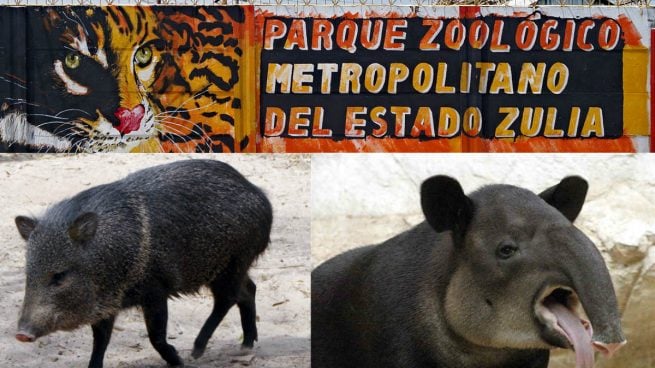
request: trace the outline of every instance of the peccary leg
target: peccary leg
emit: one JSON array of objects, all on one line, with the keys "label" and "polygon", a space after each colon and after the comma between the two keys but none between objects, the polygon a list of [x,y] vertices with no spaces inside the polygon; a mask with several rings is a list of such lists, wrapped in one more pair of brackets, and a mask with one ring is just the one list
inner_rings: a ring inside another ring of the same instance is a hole
[{"label": "peccary leg", "polygon": [[194,343],[194,348],[192,352],[192,357],[197,359],[203,355],[209,340],[217,327],[230,309],[237,301],[235,286],[220,279],[220,276],[210,284],[210,288],[214,296],[214,307],[209,317],[201,329],[199,334]]},{"label": "peccary leg", "polygon": [[239,308],[241,319],[241,321],[244,337],[242,346],[246,348],[252,348],[258,337],[256,323],[256,306],[255,301],[256,285],[248,276],[246,279],[238,294],[237,304]]},{"label": "peccary leg", "polygon": [[93,350],[89,364],[89,368],[102,368],[104,356],[111,337],[112,332],[115,319],[115,316],[102,320],[92,325],[93,335]]},{"label": "peccary leg", "polygon": [[174,347],[166,342],[167,320],[168,315],[167,304],[167,299],[164,293],[163,295],[151,295],[144,300],[146,300],[142,306],[148,334],[151,343],[161,356],[170,366],[179,367],[183,366],[183,363]]}]

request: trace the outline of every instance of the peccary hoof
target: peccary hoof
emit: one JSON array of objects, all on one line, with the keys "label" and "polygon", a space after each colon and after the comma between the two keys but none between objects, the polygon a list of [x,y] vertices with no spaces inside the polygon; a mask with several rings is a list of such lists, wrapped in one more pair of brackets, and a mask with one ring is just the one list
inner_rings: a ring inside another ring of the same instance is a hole
[{"label": "peccary hoof", "polygon": [[252,350],[254,346],[254,342],[244,342],[241,346],[241,350]]},{"label": "peccary hoof", "polygon": [[204,354],[206,347],[201,347],[203,348],[198,347],[194,347],[193,351],[192,351],[191,355],[194,359],[198,359],[199,358]]}]

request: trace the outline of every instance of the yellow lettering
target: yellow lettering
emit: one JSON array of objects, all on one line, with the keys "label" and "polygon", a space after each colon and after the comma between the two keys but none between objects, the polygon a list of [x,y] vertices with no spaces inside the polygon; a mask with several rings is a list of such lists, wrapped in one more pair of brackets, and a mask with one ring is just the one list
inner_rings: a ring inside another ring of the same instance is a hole
[{"label": "yellow lettering", "polygon": [[512,130],[510,128],[516,120],[520,114],[520,110],[515,107],[499,107],[499,114],[507,114],[497,127],[495,131],[495,137],[500,138],[514,138],[516,133]]},{"label": "yellow lettering", "polygon": [[360,93],[360,82],[359,80],[362,74],[363,70],[360,64],[354,63],[344,63],[342,66],[340,82],[339,92],[343,94],[347,94],[351,92],[356,94]]},{"label": "yellow lettering", "polygon": [[557,62],[551,66],[548,73],[547,86],[550,91],[555,94],[560,94],[564,89],[567,85],[569,76],[569,71],[567,66],[563,63]]},{"label": "yellow lettering", "polygon": [[292,64],[280,64],[272,63],[268,65],[266,88],[266,93],[275,93],[275,88],[278,83],[280,84],[280,93],[290,93],[290,89],[292,77]]},{"label": "yellow lettering", "polygon": [[547,110],[547,114],[545,127],[544,134],[545,137],[554,138],[564,137],[564,131],[560,129],[556,129],[555,126],[557,114],[557,108],[553,107],[549,107]]},{"label": "yellow lettering", "polygon": [[433,115],[431,109],[428,107],[419,107],[413,126],[410,133],[412,137],[419,137],[423,132],[426,137],[433,137],[435,136]]},{"label": "yellow lettering", "polygon": [[596,137],[604,137],[604,126],[602,110],[600,107],[590,107],[587,113],[581,132],[581,137],[590,137],[593,132]]},{"label": "yellow lettering", "polygon": [[460,124],[460,117],[458,112],[454,108],[448,107],[440,107],[439,125],[439,129],[438,133],[440,137],[452,137],[456,135],[459,130]]},{"label": "yellow lettering", "polygon": [[522,135],[530,137],[534,137],[539,133],[541,126],[543,118],[544,109],[541,107],[532,108],[530,107],[525,107],[523,110],[520,129]]}]

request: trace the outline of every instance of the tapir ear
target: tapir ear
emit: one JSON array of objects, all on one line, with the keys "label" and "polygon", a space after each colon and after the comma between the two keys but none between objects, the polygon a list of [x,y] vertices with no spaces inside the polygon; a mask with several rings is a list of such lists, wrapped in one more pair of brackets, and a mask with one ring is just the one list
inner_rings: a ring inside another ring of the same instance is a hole
[{"label": "tapir ear", "polygon": [[581,210],[585,200],[588,188],[588,184],[586,180],[578,176],[571,176],[563,178],[560,183],[546,190],[540,194],[540,197],[552,206],[559,210],[564,216],[572,222],[577,218]]},{"label": "tapir ear", "polygon": [[28,240],[29,236],[37,225],[38,221],[36,219],[24,216],[17,216],[15,219],[15,223],[19,232],[21,236],[24,240]]},{"label": "tapir ear", "polygon": [[82,214],[77,217],[69,227],[68,232],[71,239],[81,242],[89,240],[94,236],[97,226],[97,215],[94,213],[88,212]]},{"label": "tapir ear", "polygon": [[432,177],[423,182],[421,186],[421,201],[422,209],[428,223],[438,232],[452,230],[454,235],[459,236],[463,235],[473,215],[473,203],[464,193],[462,188],[458,181],[450,177],[441,175]]}]

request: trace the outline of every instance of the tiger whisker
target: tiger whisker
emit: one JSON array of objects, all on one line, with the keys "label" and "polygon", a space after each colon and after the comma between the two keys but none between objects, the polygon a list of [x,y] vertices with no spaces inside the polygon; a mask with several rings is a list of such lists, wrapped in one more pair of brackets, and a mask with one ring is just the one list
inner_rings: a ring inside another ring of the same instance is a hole
[{"label": "tiger whisker", "polygon": [[78,152],[81,151],[87,151],[89,146],[90,146],[90,140],[87,138],[85,137],[75,142],[74,145],[73,145]]},{"label": "tiger whisker", "polygon": [[34,126],[37,128],[41,128],[48,125],[52,124],[67,125],[73,125],[73,123],[69,121],[47,121]]},{"label": "tiger whisker", "polygon": [[27,102],[21,101],[17,101],[19,102],[13,102],[9,104],[6,104],[10,106],[23,105],[27,105]]},{"label": "tiger whisker", "polygon": [[175,122],[175,120],[180,121],[186,122],[192,125],[192,126],[196,125],[196,123],[190,120],[179,117],[171,116],[164,119],[156,119],[155,121],[161,125],[173,125],[181,127],[186,127],[186,125]]},{"label": "tiger whisker", "polygon": [[[175,110],[172,111],[176,113],[177,113],[181,111],[188,112],[202,110],[206,109],[214,105],[218,104],[218,102],[214,101],[206,105],[202,105],[195,108],[189,109],[180,110],[183,105],[179,107]],[[170,115],[171,111],[164,111],[154,116],[169,115]]]},{"label": "tiger whisker", "polygon": [[88,29],[87,31],[86,27],[83,22],[76,13],[72,13],[73,15],[76,19],[71,18],[69,15],[64,12],[62,12],[64,17],[74,23],[80,26],[84,31],[85,32],[85,36],[88,36],[89,34]]},{"label": "tiger whisker", "polygon": [[158,132],[163,134],[164,135],[168,135],[179,138],[181,140],[186,142],[190,139],[184,139],[186,138],[182,135],[174,132],[166,131],[164,131],[158,130]]},{"label": "tiger whisker", "polygon": [[[159,130],[157,131],[165,135],[167,134],[174,137],[178,137],[178,138],[186,143],[188,140],[184,137],[178,134],[171,132],[164,132]],[[170,140],[170,141],[177,150],[179,153],[184,152],[186,151],[182,149],[178,143],[173,140]],[[163,147],[162,145],[162,149],[163,151]]]},{"label": "tiger whisker", "polygon": [[78,132],[72,131],[72,126],[71,128],[71,132],[68,133],[64,136],[62,137],[65,139],[71,138],[76,136]]},{"label": "tiger whisker", "polygon": [[164,149],[163,145],[160,140],[161,139],[156,139],[156,142],[159,148],[159,152],[165,152]]},{"label": "tiger whisker", "polygon": [[181,103],[177,108],[172,111],[173,113],[177,113],[184,105],[190,101],[194,100],[197,97],[207,92],[208,90],[208,88],[206,88],[201,91],[193,95],[186,100]]},{"label": "tiger whisker", "polygon": [[28,102],[24,100],[18,99],[5,98],[5,100],[9,100],[10,101],[12,100],[17,101],[7,105],[11,106],[20,105],[37,106],[37,107],[40,106],[40,105],[33,103]]},{"label": "tiger whisker", "polygon": [[159,114],[169,114],[183,112],[200,110],[205,109],[213,105],[218,104],[218,102],[212,100],[209,104],[200,105],[194,108],[188,109],[182,109],[183,107],[187,102],[183,102],[182,104],[178,105],[178,107],[172,110],[169,110],[163,111]]},{"label": "tiger whisker", "polygon": [[71,111],[79,112],[83,113],[88,116],[92,116],[93,115],[84,110],[78,109],[74,109],[70,108],[70,109],[63,110],[56,114],[55,116],[58,116],[63,113]]},{"label": "tiger whisker", "polygon": [[[172,152],[176,153],[180,153],[185,152],[180,146],[178,143],[173,140],[170,140],[170,141],[173,146],[173,150]],[[159,139],[159,144],[161,148],[162,152],[164,152],[164,149],[163,144]],[[172,133],[167,133],[174,136],[178,136]]]},{"label": "tiger whisker", "polygon": [[[171,129],[172,130],[172,128],[186,128],[185,126],[171,122],[166,122],[166,127]],[[169,131],[164,130],[164,126],[160,123],[162,122],[158,122],[155,126],[155,130],[159,132],[166,133]],[[176,132],[181,134],[181,129],[177,131],[172,131],[170,132],[172,133]]]},{"label": "tiger whisker", "polygon": [[[211,138],[205,130],[201,129],[200,132],[194,131],[196,130],[191,129],[191,137],[196,137],[196,139],[202,140],[205,145],[209,148],[207,149],[211,149]],[[169,121],[167,121],[166,124],[175,127],[180,127],[180,126],[185,128],[187,129],[189,128],[185,126],[180,124]],[[185,119],[181,119],[179,120],[187,121],[192,123],[192,122]]]},{"label": "tiger whisker", "polygon": [[[210,139],[210,138],[204,130],[201,130],[202,133],[196,132],[195,130],[191,129],[190,130],[190,134],[196,135],[198,139],[206,138]],[[166,121],[166,125],[169,126],[185,128],[189,129],[186,126],[181,124],[172,122],[170,121]],[[182,133],[179,131],[177,131],[177,133]]]},{"label": "tiger whisker", "polygon": [[89,36],[89,32],[86,26],[86,25],[79,16],[79,14],[75,13],[73,13],[76,19],[77,19],[77,23],[81,26],[84,31],[86,36],[88,37]]},{"label": "tiger whisker", "polygon": [[66,134],[65,138],[66,137],[70,135],[77,135],[79,132],[74,129],[76,128],[75,126],[71,126],[59,131],[57,130],[56,129],[53,133],[59,136],[63,135],[61,134]]},{"label": "tiger whisker", "polygon": [[27,113],[24,115],[32,117],[44,117],[56,119],[61,119],[60,123],[61,122],[66,122],[66,120],[70,120],[68,118],[56,116],[57,115],[41,114],[31,114]]},{"label": "tiger whisker", "polygon": [[18,102],[14,102],[7,105],[10,107],[17,105],[23,105],[27,104],[27,102],[23,102],[22,101]]},{"label": "tiger whisker", "polygon": [[[168,120],[157,120],[157,121],[161,126],[162,124],[163,123],[169,125],[174,125],[183,127],[187,127],[185,125]],[[187,122],[193,125],[197,125],[198,124],[190,120],[179,117],[171,116],[172,117],[168,117],[168,118],[177,120]]]},{"label": "tiger whisker", "polygon": [[[211,147],[211,138],[203,130],[202,134],[198,133],[194,131],[193,134],[185,137],[173,132],[163,132],[163,134],[170,134],[171,136],[178,137],[186,143],[193,140],[199,140],[202,142],[196,142],[197,145],[207,147],[209,150]],[[177,142],[173,142],[176,146],[177,146]],[[183,150],[179,152],[184,152]]]},{"label": "tiger whisker", "polygon": [[27,90],[27,86],[22,85],[10,80],[3,77],[0,77],[0,80],[2,80],[6,82],[14,85],[20,88]]}]

